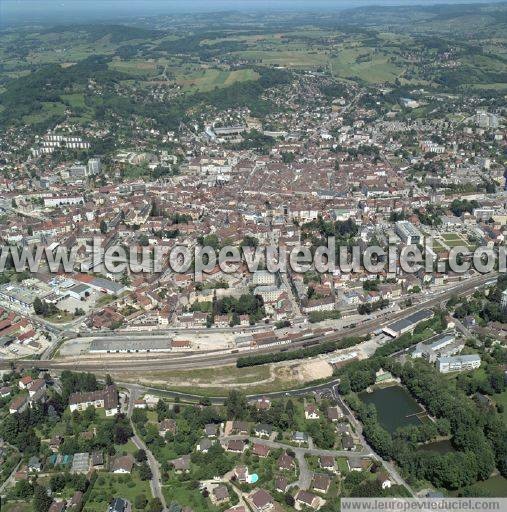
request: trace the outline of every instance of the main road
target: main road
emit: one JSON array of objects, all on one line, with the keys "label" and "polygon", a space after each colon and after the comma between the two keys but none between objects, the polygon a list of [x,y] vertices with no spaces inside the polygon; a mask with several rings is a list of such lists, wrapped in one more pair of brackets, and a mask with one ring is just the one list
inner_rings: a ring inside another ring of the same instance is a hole
[{"label": "main road", "polygon": [[497,278],[497,271],[486,274],[469,278],[432,297],[425,299],[410,307],[398,312],[388,312],[382,317],[366,321],[354,327],[315,338],[309,338],[286,345],[277,345],[258,349],[246,352],[225,350],[206,353],[163,353],[153,354],[93,356],[81,356],[71,359],[34,360],[36,359],[0,360],[0,369],[7,369],[14,362],[17,367],[28,369],[36,367],[58,371],[66,369],[80,371],[105,372],[125,371],[136,372],[208,368],[233,364],[242,356],[280,352],[284,350],[298,348],[310,342],[316,342],[337,341],[346,337],[368,335],[387,324],[405,317],[420,309],[436,307],[453,296],[457,295],[461,296],[471,293],[478,288]]}]

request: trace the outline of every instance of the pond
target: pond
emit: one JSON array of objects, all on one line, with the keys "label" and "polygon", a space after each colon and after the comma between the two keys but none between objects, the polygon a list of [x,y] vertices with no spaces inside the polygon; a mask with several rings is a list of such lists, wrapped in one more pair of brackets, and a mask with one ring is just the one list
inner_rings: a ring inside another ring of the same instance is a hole
[{"label": "pond", "polygon": [[359,397],[364,403],[376,405],[379,423],[392,434],[399,427],[410,425],[421,425],[420,415],[425,414],[419,405],[411,396],[405,388],[396,385],[387,387],[374,389],[372,393],[364,392],[359,393]]}]

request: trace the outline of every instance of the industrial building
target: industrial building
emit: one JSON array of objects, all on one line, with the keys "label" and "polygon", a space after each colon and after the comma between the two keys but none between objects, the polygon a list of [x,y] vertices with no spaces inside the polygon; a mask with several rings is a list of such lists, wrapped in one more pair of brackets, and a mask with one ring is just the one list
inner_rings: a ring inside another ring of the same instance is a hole
[{"label": "industrial building", "polygon": [[407,317],[394,322],[390,324],[382,329],[384,333],[389,335],[395,337],[399,336],[414,329],[419,322],[430,319],[433,315],[433,311],[427,309],[423,309],[412,314]]},{"label": "industrial building", "polygon": [[432,363],[436,361],[438,357],[443,357],[455,355],[463,349],[465,344],[463,340],[456,340],[455,333],[445,333],[427,341],[418,343],[411,355],[414,358],[423,358]]},{"label": "industrial building", "polygon": [[130,336],[120,337],[114,338],[93,338],[89,351],[91,353],[132,353],[155,352],[164,352],[172,350],[172,339],[167,337],[163,338],[146,338],[141,340],[137,339],[132,339]]}]

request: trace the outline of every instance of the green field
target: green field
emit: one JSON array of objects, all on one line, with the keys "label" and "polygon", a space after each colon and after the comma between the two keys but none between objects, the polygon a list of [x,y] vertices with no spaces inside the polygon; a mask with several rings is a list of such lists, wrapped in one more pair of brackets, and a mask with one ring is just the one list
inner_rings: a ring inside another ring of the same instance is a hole
[{"label": "green field", "polygon": [[149,501],[151,498],[151,493],[150,486],[148,481],[141,481],[135,472],[131,475],[117,475],[109,473],[99,473],[90,496],[83,509],[86,512],[103,512],[107,509],[107,505],[113,497],[121,497],[126,499],[133,504],[137,495],[144,494]]},{"label": "green field", "polygon": [[221,510],[212,505],[210,500],[203,497],[201,493],[191,488],[191,483],[185,482],[181,483],[177,481],[171,481],[162,488],[168,507],[173,501],[184,507],[191,507],[194,512],[215,512]]},{"label": "green field", "polygon": [[499,394],[496,394],[492,396],[493,399],[497,405],[502,405],[504,410],[503,411],[502,415],[505,423],[507,423],[507,390]]},{"label": "green field", "polygon": [[61,95],[61,99],[67,102],[68,102],[71,107],[85,108],[86,107],[85,103],[84,94],[82,93],[74,93],[70,94],[67,94]]},{"label": "green field", "polygon": [[354,48],[349,48],[339,52],[338,57],[331,59],[332,72],[334,76],[341,78],[357,78],[372,83],[387,82],[391,82],[403,75],[403,69],[392,62],[390,56],[382,52],[375,52],[372,48],[359,47]]},{"label": "green field", "polygon": [[114,59],[109,65],[110,69],[112,69],[129,74],[130,75],[138,77],[143,78],[156,74],[157,64],[153,61],[149,61],[137,59],[128,60],[128,61]]},{"label": "green field", "polygon": [[60,103],[48,102],[42,102],[42,109],[39,111],[23,117],[23,120],[25,123],[34,124],[45,121],[53,116],[58,115],[63,115],[66,106]]},{"label": "green field", "polygon": [[177,77],[176,81],[184,90],[193,92],[198,91],[204,92],[212,90],[218,87],[227,87],[237,82],[241,82],[258,79],[259,75],[251,69],[244,69],[231,71],[227,70],[209,69],[186,75],[182,75]]},{"label": "green field", "polygon": [[291,68],[313,68],[328,64],[328,59],[327,55],[315,51],[307,50],[300,51],[294,50],[285,50],[276,48],[268,51],[264,50],[251,50],[240,52],[237,55],[245,59],[251,60],[264,65],[268,65],[281,66]]}]

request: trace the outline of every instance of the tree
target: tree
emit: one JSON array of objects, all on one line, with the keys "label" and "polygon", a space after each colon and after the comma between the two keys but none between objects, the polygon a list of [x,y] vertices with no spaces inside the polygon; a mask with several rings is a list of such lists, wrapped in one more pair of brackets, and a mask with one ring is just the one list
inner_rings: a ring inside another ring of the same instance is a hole
[{"label": "tree", "polygon": [[291,507],[294,507],[295,503],[295,498],[290,493],[286,493],[284,496],[284,500],[287,505]]},{"label": "tree", "polygon": [[60,473],[52,476],[50,479],[49,485],[53,493],[54,492],[59,492],[63,490],[66,484],[66,479],[64,474]]},{"label": "tree", "polygon": [[141,510],[145,508],[148,502],[148,501],[145,495],[143,494],[139,494],[141,495],[137,495],[134,502],[136,508]]},{"label": "tree", "polygon": [[139,449],[136,453],[135,457],[137,462],[145,462],[147,459],[146,451],[143,449]]},{"label": "tree", "polygon": [[283,163],[288,164],[292,163],[294,161],[295,157],[294,153],[290,152],[282,152],[282,155],[281,153]]},{"label": "tree", "polygon": [[227,411],[227,419],[245,419],[248,414],[248,404],[245,395],[239,391],[234,389],[229,392],[228,397],[225,402],[225,406]]},{"label": "tree", "polygon": [[346,375],[340,379],[339,388],[338,388],[340,393],[344,395],[348,394],[351,390],[349,377]]},{"label": "tree", "polygon": [[43,303],[41,299],[38,297],[36,297],[33,303],[33,307],[36,314],[38,315],[42,315],[44,311]]},{"label": "tree", "polygon": [[149,506],[149,512],[161,512],[163,511],[163,507],[161,502],[159,498],[154,498],[150,501]]},{"label": "tree", "polygon": [[242,247],[257,247],[259,243],[258,239],[256,237],[249,235],[245,235],[242,241],[241,246]]},{"label": "tree", "polygon": [[26,501],[34,494],[34,489],[31,483],[27,480],[19,480],[15,485],[11,492],[12,496]]},{"label": "tree", "polygon": [[139,467],[139,473],[141,480],[145,481],[150,480],[151,480],[152,476],[152,472],[149,466],[144,461]]},{"label": "tree", "polygon": [[52,498],[48,495],[46,489],[40,485],[36,484],[34,488],[34,494],[32,503],[34,512],[47,512],[52,502]]},{"label": "tree", "polygon": [[105,220],[101,220],[100,225],[100,231],[102,234],[106,234],[108,230],[108,228],[107,224]]}]

